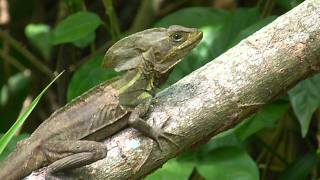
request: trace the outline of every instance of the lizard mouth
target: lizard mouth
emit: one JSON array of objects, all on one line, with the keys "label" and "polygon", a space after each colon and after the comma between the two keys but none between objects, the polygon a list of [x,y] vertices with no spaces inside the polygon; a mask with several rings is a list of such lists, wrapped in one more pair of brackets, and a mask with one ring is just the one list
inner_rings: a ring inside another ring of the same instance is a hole
[{"label": "lizard mouth", "polygon": [[195,39],[197,43],[201,40],[203,36],[203,32],[201,31],[197,31],[194,39]]},{"label": "lizard mouth", "polygon": [[191,49],[195,47],[201,40],[203,36],[203,33],[200,31],[198,30],[194,32],[189,36],[191,38],[182,46],[181,46],[180,50]]}]

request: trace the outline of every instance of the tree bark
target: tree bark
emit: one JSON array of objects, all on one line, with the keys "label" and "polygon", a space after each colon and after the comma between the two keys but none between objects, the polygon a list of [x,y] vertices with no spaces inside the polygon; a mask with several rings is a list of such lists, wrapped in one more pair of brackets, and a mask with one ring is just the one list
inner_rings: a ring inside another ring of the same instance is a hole
[{"label": "tree bark", "polygon": [[[239,43],[239,44],[214,60],[191,74],[157,95],[158,101],[152,108],[148,117],[148,122],[156,127],[162,128],[166,131],[180,136],[171,136],[179,145],[179,147],[162,140],[163,149],[162,153],[157,146],[151,139],[141,136],[136,130],[129,128],[115,135],[104,142],[109,148],[107,157],[88,166],[71,171],[65,179],[79,177],[86,179],[135,179],[143,177],[158,168],[168,160],[174,157],[186,149],[205,141],[220,132],[229,129],[246,117],[257,111],[260,107],[272,101],[300,81],[320,70],[320,0],[307,0],[265,27]],[[40,172],[31,174],[30,179],[42,177],[45,172],[45,167]]]}]

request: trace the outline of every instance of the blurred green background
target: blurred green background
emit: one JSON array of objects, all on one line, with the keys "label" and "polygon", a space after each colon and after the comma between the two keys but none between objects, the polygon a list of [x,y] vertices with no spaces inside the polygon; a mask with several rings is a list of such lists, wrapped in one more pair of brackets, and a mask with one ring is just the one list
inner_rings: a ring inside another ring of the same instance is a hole
[{"label": "blurred green background", "polygon": [[[204,33],[204,38],[198,47],[175,68],[164,88],[168,86],[210,61],[236,44],[243,39],[301,3],[303,0],[126,0],[102,0],[98,1],[80,0],[0,0],[0,130],[3,135],[9,129],[21,113],[51,80],[56,75],[63,70],[66,71],[45,94],[35,109],[20,128],[1,155],[1,159],[14,149],[16,142],[29,136],[39,124],[58,108],[97,84],[118,75],[114,71],[102,69],[100,65],[106,49],[119,39],[135,32],[154,27],[167,27],[173,24],[177,24],[201,29]],[[150,180],[167,179],[232,179],[252,180],[257,179],[319,179],[319,168],[318,153],[320,137],[319,129],[320,115],[320,76],[316,75],[301,82],[284,96],[266,106],[262,110],[243,121],[235,127],[214,137],[206,144],[194,149],[190,149],[178,157],[171,160],[158,170],[145,178]]]}]

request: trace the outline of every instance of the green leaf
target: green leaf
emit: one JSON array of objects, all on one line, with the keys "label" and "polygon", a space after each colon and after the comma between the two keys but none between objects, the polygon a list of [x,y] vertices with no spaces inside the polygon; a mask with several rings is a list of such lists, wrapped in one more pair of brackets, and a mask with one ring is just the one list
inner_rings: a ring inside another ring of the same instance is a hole
[{"label": "green leaf", "polygon": [[260,29],[270,23],[278,17],[275,16],[270,16],[264,19],[260,20],[246,28],[241,31],[240,32],[232,41],[229,46],[229,48],[233,47],[234,46],[238,43],[243,39],[244,39]]},{"label": "green leaf", "polygon": [[231,45],[236,37],[245,29],[256,23],[261,20],[259,12],[257,8],[253,8],[247,9],[243,8],[239,8],[228,15],[219,33],[219,37],[216,42],[215,45],[219,44],[220,47],[221,45],[221,50],[222,50],[219,55],[227,50],[232,47]]},{"label": "green leaf", "polygon": [[69,16],[58,24],[53,31],[53,35],[52,40],[53,44],[58,44],[70,42],[74,42],[83,38],[87,36],[91,33],[95,31],[102,23],[101,19],[95,13],[85,12],[78,12]]},{"label": "green leaf", "polygon": [[248,138],[248,137],[265,128],[270,128],[274,126],[277,120],[284,116],[285,112],[287,111],[289,107],[289,103],[286,101],[277,101],[264,107],[262,110],[251,116],[239,124],[234,128],[234,131],[238,138],[242,140],[242,141]]},{"label": "green leaf", "polygon": [[187,27],[197,27],[214,26],[223,24],[226,17],[229,13],[229,12],[221,10],[203,7],[194,7],[190,8],[186,8],[175,12],[165,17],[156,23],[155,27],[168,27],[171,25],[175,24],[179,25],[183,25]]},{"label": "green leaf", "polygon": [[17,142],[18,142],[24,139],[29,137],[29,134],[21,134],[17,136],[13,136],[11,140],[8,144],[4,150],[0,155],[0,161],[1,161],[7,157],[16,147]]},{"label": "green leaf", "polygon": [[312,116],[312,115],[315,111],[320,105],[320,74],[318,74],[301,82],[294,87],[294,88],[289,91],[289,96],[294,112],[296,115],[298,119],[301,129],[302,136],[305,137],[308,131]]},{"label": "green leaf", "polygon": [[197,163],[197,169],[201,175],[205,177],[205,179],[209,179],[230,180],[234,179],[241,180],[259,180],[259,172],[256,164],[247,153],[243,149],[235,147],[223,147],[225,148],[220,148],[213,151],[206,155],[202,160]]},{"label": "green leaf", "polygon": [[[247,9],[242,9],[240,8],[232,12],[209,8],[197,7],[195,8],[187,8],[176,12],[161,19],[155,26],[167,27],[173,24],[183,25],[183,26],[199,28],[204,32],[204,36],[201,42],[184,60],[179,63],[171,74],[167,82],[166,86],[172,84],[183,77],[212,60],[224,52],[232,46],[236,38],[244,38],[249,33],[251,33],[263,26],[260,24],[267,24],[269,19],[261,22],[259,11],[255,8]],[[252,29],[245,29],[253,25]],[[246,32],[242,32],[242,30],[246,30]],[[244,33],[241,36],[240,33]]]},{"label": "green leaf", "polygon": [[101,83],[102,82],[112,78],[119,74],[113,70],[109,69],[105,69],[101,67],[101,63],[103,58],[103,55],[99,54],[100,55],[95,56],[75,72],[70,82],[68,89],[67,97],[68,101],[69,101],[78,96],[82,94],[91,88]]},{"label": "green leaf", "polygon": [[14,120],[18,118],[23,103],[28,94],[31,82],[31,78],[29,70],[24,72],[18,73],[13,75],[8,79],[7,83],[2,86],[0,90],[0,126],[1,132],[3,132],[7,131],[14,122]]},{"label": "green leaf", "polygon": [[215,136],[206,144],[201,147],[200,150],[203,154],[213,150],[224,147],[230,146],[242,148],[243,146],[243,142],[249,137],[255,133],[261,130],[266,128],[270,128],[274,126],[277,120],[281,118],[289,108],[289,103],[286,101],[280,101],[280,100],[266,106],[262,110],[248,118],[233,128],[229,130],[222,132]]},{"label": "green leaf", "polygon": [[93,32],[91,33],[90,33],[84,37],[72,43],[77,47],[80,48],[84,48],[86,47],[95,40],[95,33]]},{"label": "green leaf", "polygon": [[188,179],[189,175],[190,176],[195,165],[194,163],[189,163],[185,162],[181,163],[175,159],[171,159],[173,160],[170,160],[160,169],[145,178],[147,180],[164,180],[169,178],[171,180],[175,180]]},{"label": "green leaf", "polygon": [[239,148],[243,147],[243,144],[241,140],[239,139],[234,131],[234,129],[229,129],[229,130],[222,132],[212,138],[207,144],[203,145],[200,149],[201,153],[204,154],[217,149],[230,146],[239,147]]},{"label": "green leaf", "polygon": [[316,166],[319,161],[319,160],[316,154],[308,154],[296,160],[292,163],[284,170],[280,176],[279,180],[299,180],[308,179],[308,176],[313,170]]},{"label": "green leaf", "polygon": [[28,24],[25,29],[25,33],[26,37],[30,40],[31,44],[37,48],[45,59],[49,59],[50,58],[51,48],[52,48],[50,40],[50,32],[51,34],[50,28],[48,25],[44,24]]},{"label": "green leaf", "polygon": [[63,72],[62,72],[52,80],[32,102],[30,106],[25,110],[10,129],[1,137],[0,142],[0,153],[1,155],[3,151],[10,141],[19,128],[20,128],[26,119],[35,107],[45,92],[55,80],[59,78]]}]

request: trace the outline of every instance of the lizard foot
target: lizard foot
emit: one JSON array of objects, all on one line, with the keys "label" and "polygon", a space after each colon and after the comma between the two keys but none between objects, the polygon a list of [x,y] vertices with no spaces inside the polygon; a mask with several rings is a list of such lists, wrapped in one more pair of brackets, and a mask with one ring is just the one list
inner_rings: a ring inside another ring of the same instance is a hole
[{"label": "lizard foot", "polygon": [[159,129],[155,130],[155,131],[157,135],[154,139],[158,146],[161,151],[163,151],[163,148],[160,142],[159,138],[162,138],[169,142],[173,144],[178,148],[179,148],[179,145],[172,139],[167,135],[173,135],[182,137],[182,136],[175,134],[166,132],[161,129]]},{"label": "lizard foot", "polygon": [[[170,142],[176,146],[178,149],[179,147],[179,145],[173,140],[168,136],[170,135],[182,137],[184,136],[176,134],[173,133],[165,132],[163,129],[167,124],[171,118],[172,117],[168,116],[165,121],[160,128],[155,130],[157,135],[156,137],[159,137],[164,139]],[[155,140],[160,150],[162,151],[162,147],[160,142],[158,138],[155,138]],[[153,117],[152,121],[153,119],[153,124],[155,124],[155,120]]]}]

